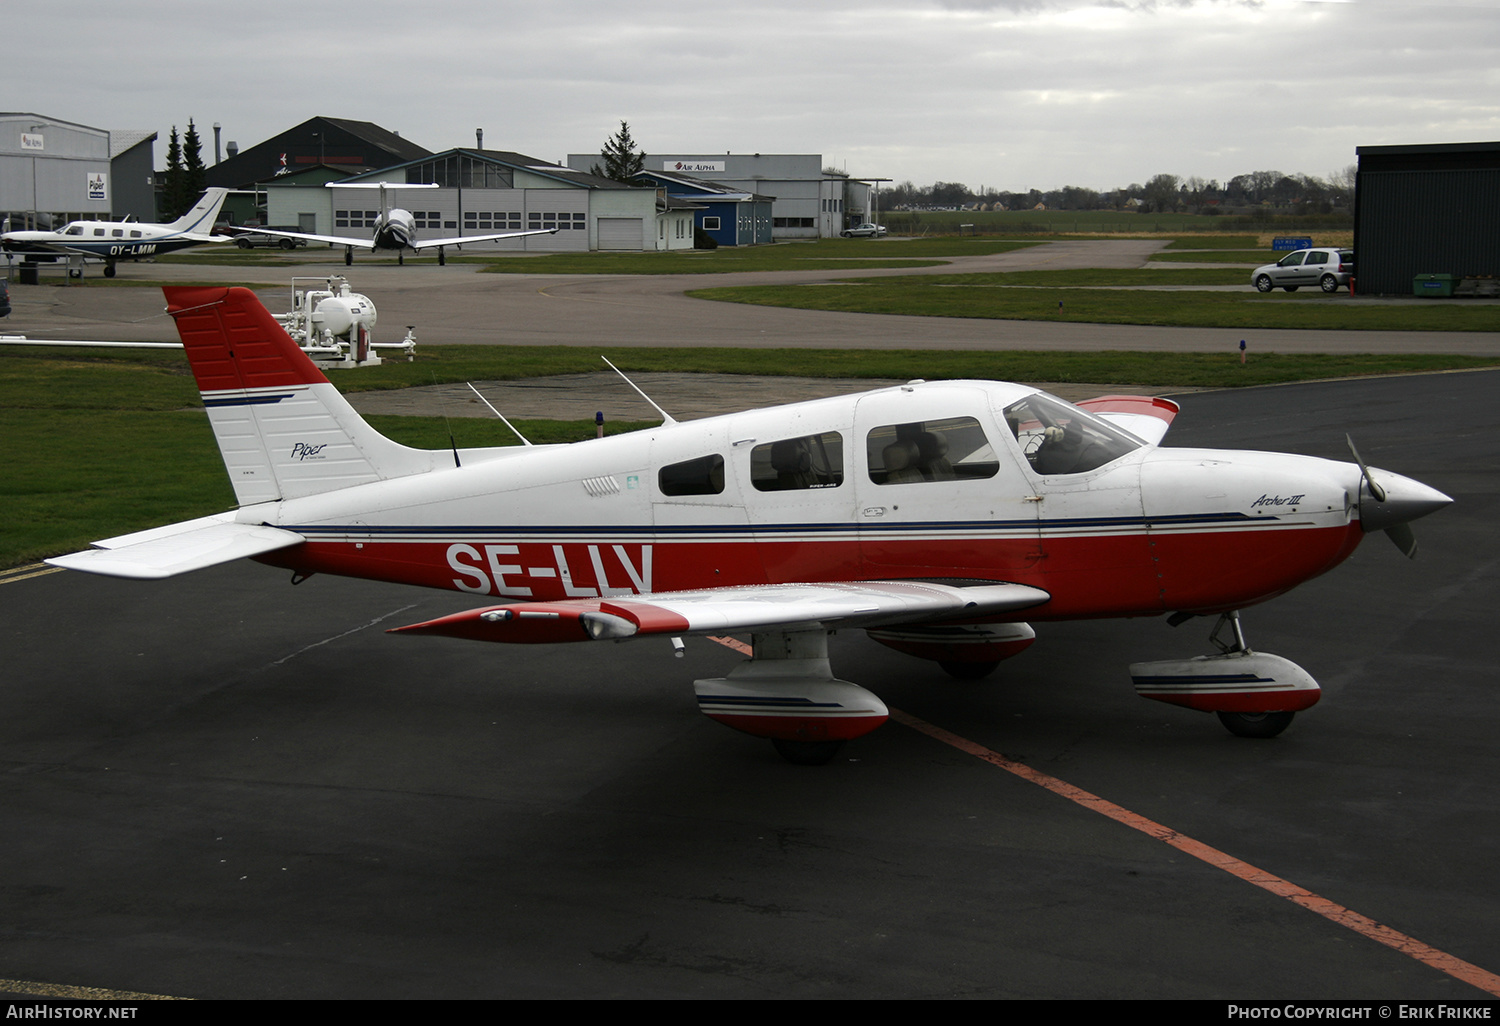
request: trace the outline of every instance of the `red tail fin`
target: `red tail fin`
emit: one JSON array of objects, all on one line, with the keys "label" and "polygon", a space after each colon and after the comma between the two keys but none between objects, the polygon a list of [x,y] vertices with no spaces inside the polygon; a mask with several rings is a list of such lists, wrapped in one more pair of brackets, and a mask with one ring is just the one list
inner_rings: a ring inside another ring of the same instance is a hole
[{"label": "red tail fin", "polygon": [[328,380],[298,347],[250,289],[240,287],[165,286],[163,290],[201,392],[320,383]]}]

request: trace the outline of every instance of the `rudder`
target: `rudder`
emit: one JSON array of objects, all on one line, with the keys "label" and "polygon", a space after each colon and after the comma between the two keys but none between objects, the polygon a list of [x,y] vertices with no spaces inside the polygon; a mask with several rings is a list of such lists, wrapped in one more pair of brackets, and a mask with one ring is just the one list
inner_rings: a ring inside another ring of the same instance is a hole
[{"label": "rudder", "polygon": [[174,319],[240,505],[290,499],[430,470],[433,466],[431,453],[393,443],[368,425],[295,343],[249,288],[217,287],[164,287],[169,313]]}]

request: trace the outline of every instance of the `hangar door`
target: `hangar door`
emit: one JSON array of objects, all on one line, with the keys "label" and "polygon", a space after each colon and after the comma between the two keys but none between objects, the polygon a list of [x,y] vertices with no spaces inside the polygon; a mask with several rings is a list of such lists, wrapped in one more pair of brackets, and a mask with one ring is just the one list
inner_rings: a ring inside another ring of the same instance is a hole
[{"label": "hangar door", "polygon": [[598,246],[601,251],[615,250],[644,251],[644,233],[643,218],[606,218],[602,217],[597,220],[598,230]]}]

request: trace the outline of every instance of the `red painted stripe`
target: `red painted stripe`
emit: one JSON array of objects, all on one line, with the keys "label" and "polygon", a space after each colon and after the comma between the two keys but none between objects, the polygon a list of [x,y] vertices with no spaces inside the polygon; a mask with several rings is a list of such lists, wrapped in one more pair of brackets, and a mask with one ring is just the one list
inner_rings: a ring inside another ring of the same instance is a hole
[{"label": "red painted stripe", "polygon": [[1500,997],[1500,976],[1423,943],[1283,879],[1081,789],[896,709],[890,709],[890,718],[1100,814],[1104,815],[1271,893],[1291,901],[1335,923],[1378,942],[1494,996]]},{"label": "red painted stripe", "polygon": [[[1327,528],[1247,529],[1197,534],[1130,535],[1047,539],[1045,560],[1035,539],[959,539],[931,541],[894,539],[785,541],[772,538],[680,542],[668,534],[648,541],[602,533],[594,543],[519,540],[503,560],[522,569],[506,575],[506,587],[530,592],[500,594],[484,556],[489,541],[476,539],[462,558],[452,556],[462,531],[439,540],[383,540],[379,535],[363,538],[351,527],[349,541],[309,540],[306,544],[260,557],[260,561],[304,572],[322,572],[535,601],[562,600],[586,589],[597,592],[632,587],[632,571],[645,567],[642,544],[653,546],[651,590],[660,592],[742,584],[940,577],[1003,580],[1042,588],[1054,595],[1051,603],[1024,616],[1028,621],[1155,614],[1167,610],[1214,611],[1262,602],[1329,568],[1348,555],[1364,535],[1357,523]],[[560,548],[570,568],[573,591],[569,594],[555,554]],[[591,547],[607,579],[599,582]],[[624,549],[631,565],[627,568],[615,548]]]}]

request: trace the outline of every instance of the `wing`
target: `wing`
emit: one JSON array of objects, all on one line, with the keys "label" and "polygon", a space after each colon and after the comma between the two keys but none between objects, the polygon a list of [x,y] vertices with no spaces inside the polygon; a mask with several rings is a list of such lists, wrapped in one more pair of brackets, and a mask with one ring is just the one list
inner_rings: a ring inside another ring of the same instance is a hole
[{"label": "wing", "polygon": [[861,628],[989,616],[1035,606],[1051,600],[1048,592],[1024,585],[1005,583],[964,586],[913,581],[871,581],[810,584],[765,585],[676,592],[662,592],[609,598],[517,603],[476,608],[430,621],[392,629],[392,633],[432,634],[497,642],[530,643],[620,639],[649,634],[683,635],[753,631],[829,630],[839,628]]},{"label": "wing", "polygon": [[237,522],[234,513],[229,512],[95,542],[93,549],[44,560],[51,565],[109,576],[137,579],[159,579],[300,544],[304,539],[296,533],[268,526]]},{"label": "wing", "polygon": [[1143,396],[1112,395],[1087,400],[1074,404],[1112,422],[1151,444],[1157,444],[1165,435],[1172,421],[1180,410],[1179,405],[1168,399]]},{"label": "wing", "polygon": [[467,244],[546,234],[555,234],[558,229],[554,228],[476,236],[456,237],[440,239],[424,240],[416,240],[409,244],[412,249],[420,250],[443,246],[459,246]]},{"label": "wing", "polygon": [[333,245],[341,245],[365,248],[373,248],[373,241],[372,237],[356,238],[332,236],[256,228],[237,231],[237,235],[264,235],[321,242]]}]

